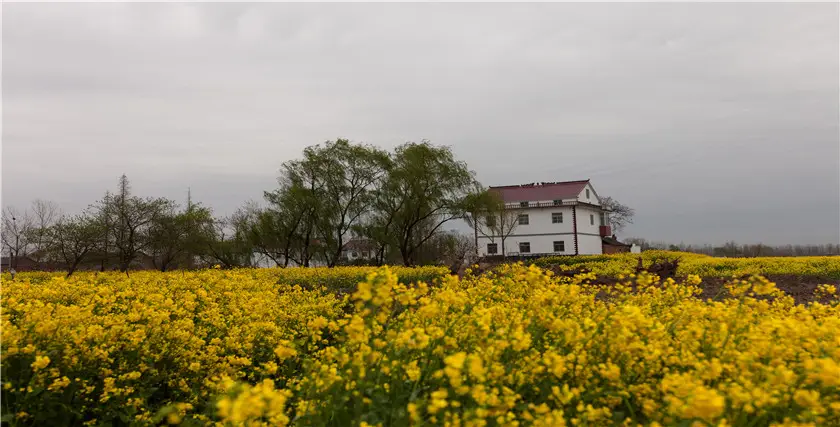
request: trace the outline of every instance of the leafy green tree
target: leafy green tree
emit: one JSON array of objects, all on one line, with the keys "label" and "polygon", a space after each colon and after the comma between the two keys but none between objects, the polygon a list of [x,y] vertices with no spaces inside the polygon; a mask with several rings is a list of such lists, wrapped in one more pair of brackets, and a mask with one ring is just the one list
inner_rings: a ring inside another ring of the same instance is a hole
[{"label": "leafy green tree", "polygon": [[414,265],[415,253],[446,222],[464,217],[467,204],[467,197],[477,184],[474,175],[463,161],[457,161],[449,148],[435,146],[427,141],[419,143],[407,143],[397,147],[392,155],[382,184],[375,193],[374,211],[367,229],[376,231],[371,237],[375,239],[385,239],[380,244],[394,243],[404,265]]},{"label": "leafy green tree", "polygon": [[299,265],[308,267],[317,250],[317,227],[320,213],[325,209],[323,193],[326,185],[326,175],[330,170],[323,157],[319,153],[317,147],[307,147],[304,151],[304,158],[300,160],[295,160],[284,163],[279,180],[280,188],[273,193],[267,193],[266,197],[270,203],[279,203],[280,211],[291,211],[298,220],[291,240],[300,245],[292,244],[296,250],[290,252],[289,256]]},{"label": "leafy green tree", "polygon": [[252,245],[255,251],[271,260],[277,266],[288,266],[291,241],[284,239],[285,236],[283,216],[270,209],[259,209],[249,222],[247,229],[246,238],[248,242]]},{"label": "leafy green tree", "polygon": [[333,266],[338,262],[345,242],[345,238],[370,208],[373,200],[373,189],[385,174],[385,167],[388,161],[388,153],[371,146],[351,143],[345,139],[339,139],[334,142],[327,142],[324,147],[316,146],[311,151],[322,169],[324,185],[321,192],[315,194],[319,208],[316,224],[317,233],[325,259],[329,266]]},{"label": "leafy green tree", "polygon": [[179,211],[173,202],[165,205],[156,217],[149,230],[151,242],[149,246],[149,251],[156,267],[162,271],[166,271],[175,267],[186,267],[191,265],[212,237],[207,231],[213,220],[210,210],[197,204],[189,203],[184,211]]},{"label": "leafy green tree", "polygon": [[254,248],[248,238],[248,231],[253,220],[253,213],[240,207],[233,215],[213,220],[211,223],[203,224],[203,235],[210,237],[204,241],[205,249],[198,255],[205,263],[213,265],[217,264],[224,268],[249,267],[253,265]]},{"label": "leafy green tree", "polygon": [[252,239],[259,250],[277,263],[283,258],[283,265],[287,265],[290,259],[306,267],[315,256],[322,259],[331,267],[338,262],[347,237],[370,207],[373,199],[372,190],[383,176],[388,158],[387,153],[369,145],[351,144],[346,138],[306,147],[302,158],[284,163],[279,180],[280,188],[264,194],[271,207],[262,214],[252,230]]},{"label": "leafy green tree", "polygon": [[50,243],[50,252],[67,267],[68,272],[66,277],[70,277],[89,257],[101,242],[101,238],[105,231],[103,224],[93,215],[86,212],[72,217],[66,216],[62,217],[49,229],[48,236]]},{"label": "leafy green tree", "polygon": [[270,206],[260,212],[250,229],[250,240],[255,246],[256,250],[274,260],[279,265],[282,260],[283,266],[288,266],[290,261],[306,267],[316,254],[319,245],[316,232],[317,218],[320,205],[316,197],[318,191],[309,186],[304,185],[302,181],[293,176],[280,176],[281,187],[271,192],[264,192],[264,197]]}]

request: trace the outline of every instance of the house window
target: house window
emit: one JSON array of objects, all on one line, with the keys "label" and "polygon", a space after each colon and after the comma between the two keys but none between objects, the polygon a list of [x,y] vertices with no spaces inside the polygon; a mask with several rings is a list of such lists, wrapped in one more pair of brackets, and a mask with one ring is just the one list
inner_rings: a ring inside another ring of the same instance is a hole
[{"label": "house window", "polygon": [[355,258],[358,256],[358,253],[354,251],[351,254],[352,257]]},{"label": "house window", "polygon": [[527,214],[522,214],[518,215],[518,224],[521,225],[528,225],[529,223],[529,215]]},{"label": "house window", "polygon": [[586,189],[586,198],[589,199],[590,199],[590,190],[588,189]]},{"label": "house window", "polygon": [[554,252],[564,252],[565,250],[565,248],[564,241],[555,241],[554,240],[553,245]]},{"label": "house window", "polygon": [[497,244],[495,243],[488,243],[487,246],[487,254],[491,255],[493,254],[497,254],[498,250]]},{"label": "house window", "polygon": [[562,212],[554,212],[556,213],[552,213],[552,223],[554,224],[563,223],[563,216]]},{"label": "house window", "polygon": [[553,203],[554,206],[561,206],[562,204],[562,200],[554,200]]},{"label": "house window", "polygon": [[602,212],[600,215],[600,225],[603,226],[607,225],[607,214]]},{"label": "house window", "polygon": [[594,225],[594,215],[592,214],[590,214],[590,224],[593,225]]},{"label": "house window", "polygon": [[486,221],[486,226],[491,227],[495,226],[496,225],[495,216],[487,216]]},{"label": "house window", "polygon": [[522,201],[524,202],[520,202],[520,207],[523,208],[527,208],[529,206],[529,202],[527,201]]},{"label": "house window", "polygon": [[522,253],[530,253],[530,242],[520,242],[519,245],[519,252]]}]

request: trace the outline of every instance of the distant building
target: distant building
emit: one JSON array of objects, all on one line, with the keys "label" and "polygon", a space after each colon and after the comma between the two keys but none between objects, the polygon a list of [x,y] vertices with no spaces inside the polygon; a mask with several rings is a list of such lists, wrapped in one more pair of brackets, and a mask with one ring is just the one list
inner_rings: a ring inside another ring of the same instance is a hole
[{"label": "distant building", "polygon": [[616,239],[615,235],[610,236],[606,236],[602,238],[603,254],[608,254],[623,253],[632,252],[632,245],[623,243]]},{"label": "distant building", "polygon": [[[602,207],[599,197],[589,180],[571,181],[490,187],[490,191],[499,194],[505,204],[506,209],[516,215],[514,228],[504,241],[504,251],[507,256],[579,255],[628,252],[631,246],[619,242],[611,232],[609,224],[609,212]],[[491,232],[487,226],[499,218],[485,218],[484,234],[478,236],[478,247],[480,256],[502,256],[501,232]]]},{"label": "distant building", "polygon": [[342,248],[340,259],[345,261],[366,260],[370,260],[375,259],[377,247],[374,241],[366,238],[354,237],[347,241]]},{"label": "distant building", "polygon": [[31,271],[35,270],[37,266],[37,262],[26,255],[15,257],[3,256],[0,260],[0,271],[7,271],[13,268],[18,272],[27,271]]}]

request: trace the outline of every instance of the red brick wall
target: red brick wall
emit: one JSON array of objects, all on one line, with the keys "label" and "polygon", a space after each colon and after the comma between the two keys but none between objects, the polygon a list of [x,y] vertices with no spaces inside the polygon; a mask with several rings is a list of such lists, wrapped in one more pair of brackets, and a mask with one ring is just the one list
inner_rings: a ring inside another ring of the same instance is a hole
[{"label": "red brick wall", "polygon": [[608,254],[623,253],[630,252],[630,246],[621,246],[605,244],[602,244],[602,250],[604,254]]}]

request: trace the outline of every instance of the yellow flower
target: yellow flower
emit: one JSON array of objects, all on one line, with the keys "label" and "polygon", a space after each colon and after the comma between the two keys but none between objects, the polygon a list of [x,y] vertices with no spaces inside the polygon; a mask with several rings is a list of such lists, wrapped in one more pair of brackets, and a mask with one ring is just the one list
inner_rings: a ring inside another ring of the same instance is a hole
[{"label": "yellow flower", "polygon": [[33,368],[33,371],[37,371],[44,368],[50,364],[50,358],[46,356],[40,356],[40,355],[35,357],[35,361],[31,363],[31,367]]},{"label": "yellow flower", "polygon": [[464,363],[466,359],[466,352],[459,352],[452,355],[448,356],[444,359],[444,363],[449,367],[459,370],[463,368]]},{"label": "yellow flower", "polygon": [[447,408],[448,404],[447,400],[448,394],[446,390],[439,390],[431,393],[431,400],[427,409],[430,414],[435,414],[442,409]]},{"label": "yellow flower", "polygon": [[287,341],[284,341],[274,348],[274,353],[280,361],[282,361],[297,355],[297,351],[293,348],[288,345],[291,344]]},{"label": "yellow flower", "polygon": [[468,371],[471,376],[480,381],[484,380],[486,371],[484,367],[483,362],[481,358],[477,356],[470,356]]},{"label": "yellow flower", "polygon": [[[669,252],[555,258],[555,275],[534,265],[508,264],[458,279],[437,268],[383,267],[248,269],[120,273],[80,272],[66,279],[61,273],[22,273],[1,288],[2,369],[31,366],[22,378],[2,384],[12,414],[38,415],[43,424],[50,424],[40,407],[60,407],[65,390],[73,389],[75,406],[91,426],[119,417],[137,424],[150,424],[165,404],[174,406],[163,422],[260,426],[297,424],[316,425],[338,420],[348,425],[375,424],[386,414],[392,425],[488,426],[492,425],[581,426],[739,425],[733,421],[776,419],[778,426],[835,425],[840,421],[840,401],[834,391],[840,384],[840,305],[825,286],[821,303],[799,304],[761,274],[836,275],[840,270],[840,257],[722,259],[681,253],[677,279],[633,272],[641,255],[645,265]],[[701,295],[700,283],[710,277],[733,277],[719,295]],[[170,390],[178,403],[143,398],[162,386]]]},{"label": "yellow flower", "polygon": [[815,390],[807,390],[799,389],[801,390],[796,390],[793,397],[795,402],[799,405],[806,408],[816,408],[820,406],[820,393]]},{"label": "yellow flower", "polygon": [[58,391],[68,386],[71,382],[69,378],[65,376],[62,377],[57,379],[53,381],[53,382],[48,388],[48,390],[53,391]]}]

